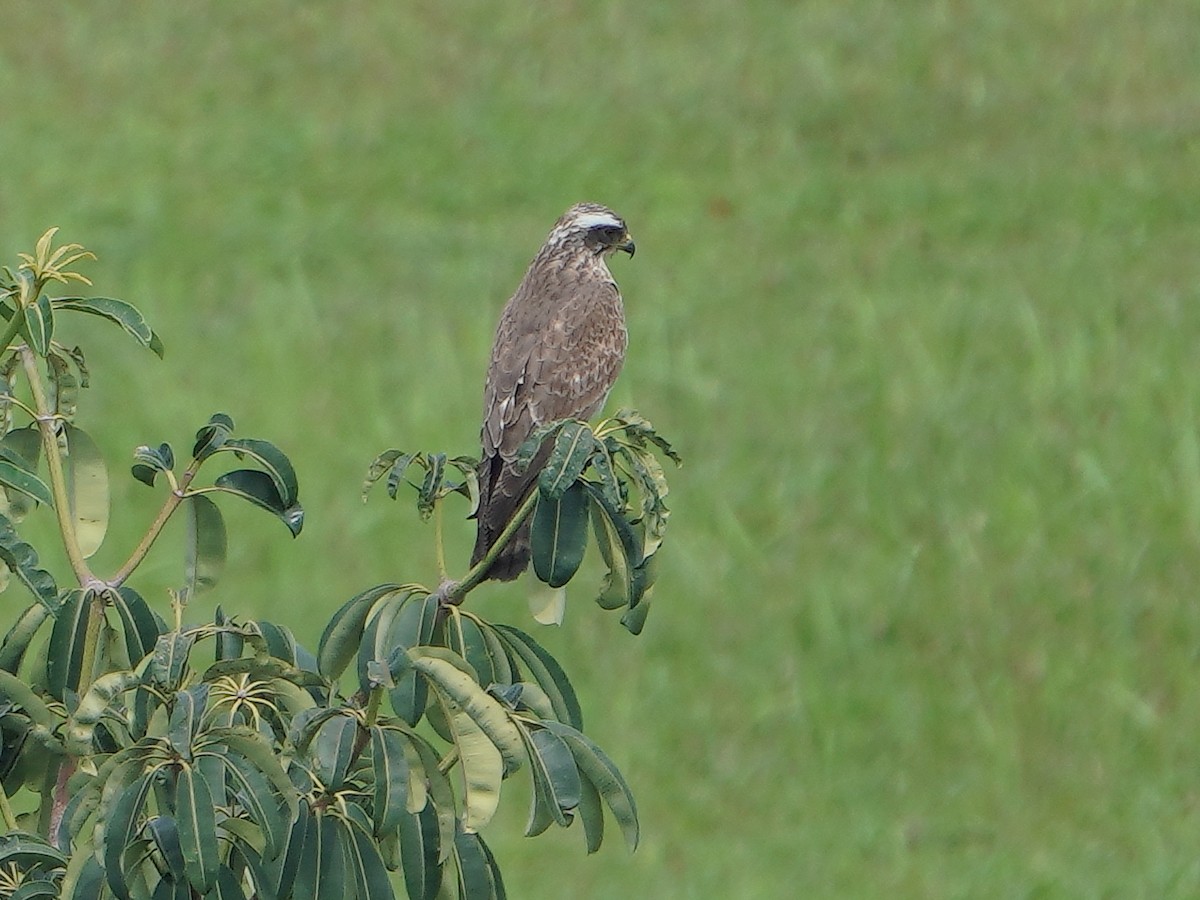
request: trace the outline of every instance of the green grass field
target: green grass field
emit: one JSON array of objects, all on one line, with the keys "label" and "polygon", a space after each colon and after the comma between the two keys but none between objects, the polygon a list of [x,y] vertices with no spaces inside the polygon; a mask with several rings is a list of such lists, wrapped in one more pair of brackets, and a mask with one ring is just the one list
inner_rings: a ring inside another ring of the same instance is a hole
[{"label": "green grass field", "polygon": [[[635,640],[576,587],[564,627],[536,632],[568,665],[594,736],[623,769],[639,798],[645,844],[630,857],[615,838],[589,859],[577,829],[522,839],[527,787],[516,778],[488,832],[514,898],[1031,897],[1194,897],[1200,890],[1200,159],[1200,7],[1186,0],[896,3],[883,0],[506,5],[469,3],[6,4],[0,64],[0,259],[12,263],[48,225],[96,250],[95,290],[137,302],[168,344],[162,363],[113,332],[90,340],[93,381],[81,418],[121,471],[136,444],[170,440],[181,450],[212,411],[230,412],[243,434],[276,440],[296,461],[309,520],[299,541],[260,512],[226,505],[234,548],[215,602],[290,623],[310,645],[337,604],[377,581],[433,579],[432,536],[406,505],[358,500],[365,465],[385,447],[476,452],[483,369],[495,317],[555,217],[577,199],[605,201],[627,216],[640,252],[613,265],[628,303],[632,348],[612,405],[635,405],[676,442],[688,462],[671,477],[674,518],[647,632]],[[100,558],[116,565],[157,508],[147,489],[120,478],[113,530]],[[180,567],[169,535],[136,584],[162,602]],[[488,614],[533,628],[520,589],[493,587],[478,601]],[[460,571],[472,534],[466,522],[450,536]]]}]

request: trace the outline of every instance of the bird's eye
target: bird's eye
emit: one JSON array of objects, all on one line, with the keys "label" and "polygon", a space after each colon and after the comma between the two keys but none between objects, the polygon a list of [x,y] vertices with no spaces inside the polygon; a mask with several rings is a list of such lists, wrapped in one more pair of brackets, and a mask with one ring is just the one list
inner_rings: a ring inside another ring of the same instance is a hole
[{"label": "bird's eye", "polygon": [[601,225],[592,229],[592,236],[599,242],[605,244],[611,244],[617,242],[622,237],[622,228],[612,225]]}]

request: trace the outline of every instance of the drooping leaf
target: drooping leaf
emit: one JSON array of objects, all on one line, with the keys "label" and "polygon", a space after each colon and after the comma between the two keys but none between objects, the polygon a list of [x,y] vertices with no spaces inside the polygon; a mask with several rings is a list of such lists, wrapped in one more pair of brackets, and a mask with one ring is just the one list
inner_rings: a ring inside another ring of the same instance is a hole
[{"label": "drooping leaf", "polygon": [[[388,659],[389,668],[393,670],[394,685],[388,692],[389,700],[394,712],[410,726],[415,726],[422,716],[426,705],[427,695],[427,682],[412,669],[407,656],[407,648],[424,645],[430,642],[437,623],[438,603],[435,597],[427,596],[422,598],[413,597],[401,608],[388,631],[387,644],[391,649]],[[398,669],[394,664],[404,662]]]},{"label": "drooping leaf", "polygon": [[176,786],[175,809],[180,841],[184,857],[185,869],[189,882],[195,890],[205,893],[213,887],[220,865],[220,860],[213,798],[207,780],[197,766],[185,765],[179,771]]},{"label": "drooping leaf", "polygon": [[564,741],[574,757],[581,775],[592,784],[616,819],[630,850],[636,849],[639,839],[639,825],[635,801],[626,781],[617,768],[596,744],[576,729],[552,720],[544,720],[542,724],[544,728]]},{"label": "drooping leaf", "polygon": [[265,472],[257,470],[244,469],[228,472],[218,477],[213,484],[215,489],[236,495],[275,515],[286,525],[293,536],[298,536],[303,526],[304,511],[298,503],[285,504],[271,476]]},{"label": "drooping leaf", "polygon": [[34,601],[14,622],[0,644],[0,670],[16,673],[31,642],[50,614],[49,609],[44,604]]},{"label": "drooping leaf", "polygon": [[581,782],[578,768],[569,748],[562,739],[546,729],[533,729],[528,735],[531,764],[536,771],[534,804],[530,818],[530,828],[534,823],[539,802],[544,805],[552,820],[564,827],[570,823],[570,813],[580,804]]},{"label": "drooping leaf", "polygon": [[154,653],[148,673],[153,681],[166,692],[173,692],[178,688],[185,672],[189,655],[195,640],[195,634],[191,632],[172,632],[163,635],[156,641]]},{"label": "drooping leaf", "polygon": [[499,641],[490,644],[481,624],[473,615],[462,612],[458,606],[451,608],[452,615],[447,627],[447,633],[450,639],[450,648],[464,658],[477,673],[480,686],[486,688],[493,684],[507,684],[512,682],[511,667]]},{"label": "drooping leaf", "polygon": [[230,787],[235,798],[249,816],[261,829],[265,843],[263,854],[267,859],[274,859],[285,846],[290,824],[286,803],[277,795],[265,775],[247,759],[239,753],[231,751],[213,754],[226,766]]},{"label": "drooping leaf", "polygon": [[67,691],[77,691],[79,687],[89,618],[94,594],[89,590],[74,590],[67,594],[57,612],[49,643],[47,686],[52,696],[61,701],[66,697]]},{"label": "drooping leaf", "polygon": [[400,846],[403,876],[409,900],[434,900],[438,893],[442,878],[442,869],[437,818],[433,806],[426,806],[421,812],[403,817],[400,824]]},{"label": "drooping leaf", "polygon": [[283,507],[288,508],[296,505],[298,497],[298,482],[292,465],[287,456],[270,442],[257,439],[227,439],[218,447],[214,448],[212,452],[232,452],[241,457],[249,457],[259,464],[270,478]]},{"label": "drooping leaf", "polygon": [[175,753],[185,760],[193,758],[193,743],[200,729],[202,718],[206,710],[210,686],[202,683],[176,693],[168,724],[167,739]]},{"label": "drooping leaf", "polygon": [[542,424],[535,428],[518,449],[515,462],[517,471],[522,472],[527,470],[547,439],[564,425],[566,421],[561,420]]},{"label": "drooping leaf", "polygon": [[54,508],[53,496],[45,482],[30,469],[23,465],[21,459],[12,453],[0,456],[0,484],[7,490],[13,490],[49,507]]},{"label": "drooping leaf", "polygon": [[218,449],[232,432],[235,426],[232,418],[223,413],[215,413],[210,418],[209,422],[196,432],[196,439],[192,453],[194,459],[201,461],[205,459]]},{"label": "drooping leaf", "polygon": [[52,304],[55,309],[71,310],[99,316],[115,323],[137,340],[139,344],[150,349],[162,359],[164,350],[161,340],[156,333],[152,330],[139,310],[132,305],[119,299],[102,297],[65,297],[53,299]]},{"label": "drooping leaf", "polygon": [[41,568],[37,553],[32,546],[21,540],[8,517],[0,515],[0,561],[6,564],[11,571],[51,613],[56,613],[59,607],[58,598],[58,589],[51,574]]},{"label": "drooping leaf", "polygon": [[172,816],[158,815],[149,819],[146,824],[146,831],[166,865],[167,875],[176,884],[183,885],[186,891],[186,874],[184,860],[176,821]]},{"label": "drooping leaf", "polygon": [[336,792],[343,788],[351,765],[355,758],[355,747],[359,728],[357,719],[349,715],[338,715],[327,720],[318,731],[310,749],[313,770],[328,790]]},{"label": "drooping leaf", "polygon": [[108,601],[120,618],[127,655],[131,666],[136,666],[139,661],[154,649],[159,638],[166,629],[163,624],[137,592],[125,585],[109,593]]},{"label": "drooping leaf", "polygon": [[395,897],[379,848],[366,830],[353,823],[343,822],[339,831],[339,836],[344,858],[358,897],[364,900],[390,900]]},{"label": "drooping leaf", "polygon": [[318,900],[322,898],[345,896],[347,874],[337,834],[337,821],[333,816],[317,814],[310,820],[306,835],[304,852],[294,889],[295,900]]},{"label": "drooping leaf", "polygon": [[[395,621],[406,604],[412,592],[409,586],[399,586],[379,596],[381,600],[376,603],[363,630],[357,649],[357,668],[360,690],[365,695],[378,686],[390,690],[397,685],[388,670],[387,662],[394,648],[394,641],[405,638],[392,632]],[[431,634],[434,622],[430,621],[427,626]],[[417,620],[418,629],[422,624]],[[419,634],[412,639],[419,639]]]},{"label": "drooping leaf", "polygon": [[538,482],[541,495],[550,500],[556,500],[575,483],[588,463],[594,444],[593,432],[587,425],[576,421],[567,421],[561,426],[546,464],[539,473]]},{"label": "drooping leaf", "polygon": [[21,871],[28,872],[36,869],[51,870],[65,867],[68,859],[62,852],[39,836],[15,831],[0,836],[0,867],[14,866]]},{"label": "drooping leaf", "polygon": [[354,657],[363,639],[365,628],[372,609],[384,598],[403,590],[402,585],[387,583],[366,589],[345,602],[331,617],[319,641],[317,655],[319,672],[333,681],[339,677]]},{"label": "drooping leaf", "polygon": [[597,852],[601,846],[604,834],[604,815],[600,795],[590,779],[581,777],[580,790],[580,802],[577,808],[576,813],[583,824],[586,847],[589,854]]},{"label": "drooping leaf", "polygon": [[406,812],[408,797],[409,769],[405,748],[407,740],[396,730],[376,725],[371,728],[371,746],[373,773],[373,833],[379,838],[395,829]]},{"label": "drooping leaf", "polygon": [[444,692],[438,689],[435,693],[441,704],[451,732],[451,740],[458,753],[458,762],[462,772],[462,829],[473,834],[488,824],[494,815],[499,803],[501,785],[504,775],[505,761],[497,747],[472,717]]},{"label": "drooping leaf", "polygon": [[141,683],[141,674],[130,671],[119,671],[105,674],[93,681],[64,726],[65,744],[68,753],[77,756],[86,756],[94,751],[93,740],[96,728],[105,712],[115,697]]},{"label": "drooping leaf", "polygon": [[[42,448],[42,439],[40,429],[35,425],[9,431],[0,442],[0,457],[8,461],[20,470],[36,475]],[[7,516],[12,522],[20,524],[34,505],[34,498],[24,493],[5,490],[7,503],[0,507],[0,512]]]},{"label": "drooping leaf", "polygon": [[139,819],[152,785],[153,773],[146,773],[124,789],[111,809],[103,829],[102,850],[108,886],[120,900],[129,900],[131,895],[123,862],[124,852],[138,830]]},{"label": "drooping leaf", "polygon": [[588,522],[588,499],[584,485],[575,482],[556,500],[542,493],[539,497],[534,511],[530,535],[533,566],[538,579],[555,588],[563,586],[574,576],[582,561],[587,544]]},{"label": "drooping leaf", "polygon": [[227,553],[227,533],[223,517],[218,507],[207,496],[195,495],[185,499],[185,590],[193,596],[211,589],[216,583],[224,567]]},{"label": "drooping leaf", "polygon": [[499,879],[499,871],[489,853],[481,837],[475,833],[460,831],[455,836],[454,849],[455,853],[459,898],[480,898],[480,900],[499,900],[505,896],[503,884]]},{"label": "drooping leaf", "polygon": [[556,660],[548,653],[528,634],[512,626],[497,623],[492,626],[532,678],[547,695],[559,720],[577,729],[582,729],[582,713],[575,693],[566,674]]},{"label": "drooping leaf", "polygon": [[[413,667],[427,677],[446,698],[482,732],[503,758],[505,776],[519,768],[524,758],[524,749],[520,733],[503,707],[479,685],[476,674],[463,659],[447,649],[439,647],[418,647],[408,651]],[[458,733],[458,726],[451,715],[451,723]]]},{"label": "drooping leaf", "polygon": [[68,449],[67,463],[68,493],[77,541],[83,556],[87,558],[94,554],[103,541],[108,527],[110,502],[108,472],[100,450],[92,438],[82,430],[68,424],[64,426]]}]

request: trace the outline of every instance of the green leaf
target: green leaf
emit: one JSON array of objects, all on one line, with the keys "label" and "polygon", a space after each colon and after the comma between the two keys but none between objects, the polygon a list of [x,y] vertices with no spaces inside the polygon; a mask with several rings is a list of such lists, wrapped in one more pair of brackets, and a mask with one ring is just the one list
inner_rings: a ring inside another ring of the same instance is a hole
[{"label": "green leaf", "polygon": [[[21,470],[36,475],[42,447],[41,433],[35,424],[28,427],[10,430],[0,442],[0,457],[8,461]],[[19,524],[33,507],[32,498],[23,493],[6,492],[7,503],[0,506],[0,511],[14,522]]]},{"label": "green leaf", "polygon": [[153,488],[158,473],[172,470],[174,466],[174,457],[172,449],[168,443],[162,443],[156,448],[146,445],[138,446],[134,452],[135,463],[131,470],[135,479]]},{"label": "green leaf", "polygon": [[271,443],[256,439],[228,439],[211,452],[232,452],[241,457],[249,457],[261,465],[273,483],[282,505],[287,508],[296,505],[298,497],[298,482],[292,464],[286,455]]},{"label": "green leaf", "polygon": [[232,418],[223,413],[215,413],[210,418],[209,422],[196,432],[196,441],[193,448],[192,455],[195,460],[202,461],[218,449],[232,432],[235,426]]},{"label": "green leaf", "polygon": [[301,863],[304,858],[304,842],[312,815],[308,803],[300,803],[296,816],[290,827],[285,847],[274,860],[262,860],[263,882],[259,884],[260,896],[266,900],[293,897],[292,891]]},{"label": "green leaf", "polygon": [[9,900],[37,900],[37,898],[48,898],[55,900],[60,897],[59,888],[55,882],[47,880],[25,881],[10,895]]},{"label": "green leaf", "polygon": [[610,454],[604,441],[596,440],[594,445],[590,463],[592,472],[596,477],[595,483],[608,501],[614,507],[620,507],[622,503],[622,488],[615,472]]},{"label": "green leaf", "polygon": [[388,692],[389,700],[394,712],[410,726],[415,726],[422,716],[426,705],[427,695],[427,682],[408,666],[406,649],[427,644],[431,641],[438,619],[438,601],[432,596],[413,597],[400,609],[387,633],[386,645],[389,649],[388,666],[393,669],[394,662],[403,657],[404,665],[393,673],[395,684]]},{"label": "green leaf", "polygon": [[294,897],[298,900],[319,900],[323,898],[344,896],[346,887],[346,872],[337,833],[337,822],[330,814],[313,816],[307,830],[303,856],[295,887]]},{"label": "green leaf", "polygon": [[339,834],[345,860],[356,888],[358,897],[364,900],[388,900],[395,896],[378,847],[370,835],[356,824],[343,821]]},{"label": "green leaf", "polygon": [[141,683],[141,674],[130,671],[119,671],[105,674],[94,680],[66,723],[64,729],[66,751],[79,758],[94,752],[93,741],[95,728],[115,697]]},{"label": "green leaf", "polygon": [[588,463],[595,443],[591,429],[585,424],[575,421],[568,421],[562,424],[546,464],[539,473],[538,482],[542,496],[551,500],[558,499],[579,477]]},{"label": "green leaf", "polygon": [[67,423],[64,427],[68,450],[67,462],[68,492],[77,541],[85,559],[94,554],[103,541],[108,526],[110,505],[108,473],[101,451],[91,437],[85,432]]},{"label": "green leaf", "polygon": [[207,779],[197,767],[185,764],[179,771],[176,787],[176,818],[188,881],[195,890],[205,893],[213,887],[220,864],[214,802]]},{"label": "green leaf", "polygon": [[394,500],[401,480],[405,471],[415,458],[416,454],[406,453],[397,449],[390,449],[378,455],[370,464],[361,489],[362,496],[365,503],[371,489],[386,472],[387,476],[387,493]]},{"label": "green leaf", "polygon": [[177,755],[186,760],[192,757],[194,741],[200,729],[200,724],[206,708],[210,688],[208,684],[199,684],[176,693],[168,723],[167,740]]},{"label": "green leaf", "polygon": [[450,648],[463,657],[477,674],[480,686],[486,688],[493,684],[509,684],[512,680],[511,667],[499,641],[489,644],[482,625],[472,615],[463,613],[459,607],[451,607],[452,616],[447,625],[447,633],[450,639]]},{"label": "green leaf", "polygon": [[0,644],[0,669],[12,673],[17,672],[31,642],[43,624],[50,615],[48,608],[40,602],[33,602],[14,622]]},{"label": "green leaf", "polygon": [[373,774],[373,813],[374,835],[381,837],[395,829],[405,814],[408,799],[409,769],[405,748],[407,741],[404,736],[395,730],[376,725],[371,728],[371,743]]},{"label": "green leaf", "polygon": [[22,330],[27,339],[30,348],[39,356],[45,357],[49,350],[54,328],[53,310],[50,299],[44,294],[38,296],[37,300],[24,308],[24,326]]},{"label": "green leaf", "polygon": [[649,597],[643,596],[637,604],[626,611],[621,617],[620,622],[631,634],[636,635],[641,633],[650,608],[651,602]]},{"label": "green leaf", "polygon": [[178,884],[184,884],[187,880],[182,849],[180,845],[177,822],[173,817],[162,815],[149,818],[146,824],[146,830],[166,865],[168,876]]},{"label": "green leaf", "polygon": [[612,812],[620,827],[630,851],[636,849],[639,839],[639,827],[636,806],[632,793],[618,769],[596,744],[576,729],[552,720],[544,720],[542,724],[544,728],[562,739],[568,746],[578,766],[580,773],[591,783]]},{"label": "green leaf", "polygon": [[141,313],[136,307],[120,299],[101,297],[65,297],[53,299],[52,304],[55,309],[70,310],[86,313],[102,317],[116,324],[137,340],[139,344],[150,349],[162,359],[164,350],[161,340],[150,327]]},{"label": "green leaf", "polygon": [[403,585],[387,583],[368,588],[346,601],[331,617],[322,634],[317,651],[318,669],[327,679],[334,680],[339,678],[356,654],[364,640],[364,630],[372,611],[380,601],[406,591]]},{"label": "green leaf", "polygon": [[515,460],[517,472],[522,473],[527,470],[542,447],[547,438],[565,425],[569,420],[559,420],[541,425],[533,429],[527,438],[518,449]]},{"label": "green leaf", "polygon": [[59,607],[58,598],[58,589],[52,576],[40,567],[38,555],[34,548],[20,539],[8,518],[0,514],[0,558],[17,577],[50,612],[56,614]]},{"label": "green leaf", "polygon": [[195,640],[195,634],[190,632],[171,632],[161,636],[156,642],[150,667],[148,672],[152,680],[166,692],[174,692],[179,686],[185,673],[189,655]]},{"label": "green leaf", "polygon": [[214,483],[215,489],[236,495],[277,516],[288,528],[294,536],[298,536],[303,526],[304,513],[299,504],[285,504],[272,477],[263,471],[244,469],[231,471],[218,477]]},{"label": "green leaf", "polygon": [[573,577],[581,564],[587,543],[588,501],[584,486],[579,483],[574,483],[556,500],[542,493],[539,497],[534,511],[530,537],[534,571],[539,579],[554,588],[562,587]]},{"label": "green leaf", "polygon": [[336,792],[344,787],[350,766],[355,758],[355,747],[359,727],[357,719],[350,715],[339,715],[329,719],[321,726],[311,746],[310,755],[317,776],[329,791]]},{"label": "green leaf", "polygon": [[59,700],[64,700],[68,691],[77,691],[80,683],[87,629],[94,593],[89,590],[74,590],[67,594],[57,612],[49,643],[48,688],[52,696]]},{"label": "green leaf", "polygon": [[51,349],[46,356],[47,360],[50,394],[49,398],[52,412],[64,422],[69,423],[73,422],[77,409],[79,385],[66,359]]},{"label": "green leaf", "polygon": [[[581,780],[577,766],[569,748],[561,738],[546,729],[535,729],[529,734],[530,758],[540,776],[541,786],[546,792],[543,799],[554,821],[564,827],[570,823],[569,813],[580,804]],[[531,824],[535,813],[531,809]]]},{"label": "green leaf", "polygon": [[214,745],[223,746],[245,758],[272,783],[276,798],[286,804],[289,819],[296,817],[298,808],[304,806],[298,802],[296,789],[282,766],[271,744],[258,732],[243,727],[227,728],[214,728],[210,727],[199,737],[197,750],[207,750]]},{"label": "green leaf", "polygon": [[15,454],[11,454],[6,457],[0,459],[0,484],[7,489],[14,490],[50,507],[54,507],[53,497],[48,486],[30,469],[22,465],[22,461],[14,458]]},{"label": "green leaf", "polygon": [[575,812],[583,823],[587,851],[589,854],[597,852],[602,843],[604,832],[604,816],[600,796],[590,779],[581,777],[581,786],[580,802]]},{"label": "green leaf", "polygon": [[184,500],[185,514],[185,589],[191,597],[211,589],[216,583],[224,567],[227,553],[227,534],[225,524],[219,507],[204,495],[193,495]]},{"label": "green leaf", "polygon": [[152,785],[153,773],[146,773],[124,789],[111,809],[99,835],[108,886],[120,900],[128,900],[131,895],[126,879],[123,861],[125,850],[138,831],[138,822]]},{"label": "green leaf", "polygon": [[[455,808],[455,796],[449,780],[440,770],[441,761],[430,743],[414,733],[410,735],[411,744],[417,752],[420,764],[419,768],[423,771],[429,799],[429,805],[435,812],[438,829],[439,862],[444,863],[451,853],[456,823]],[[410,772],[417,769],[410,763]]]},{"label": "green leaf", "polygon": [[458,763],[462,769],[463,803],[462,829],[473,834],[491,821],[499,804],[501,784],[505,773],[505,761],[499,750],[473,718],[441,690],[435,692],[443,708],[451,733],[451,739],[458,752]]},{"label": "green leaf", "polygon": [[165,627],[140,595],[129,587],[123,586],[107,594],[109,603],[117,613],[121,621],[127,656],[131,667],[135,667],[147,654],[153,651]]},{"label": "green leaf", "polygon": [[483,900],[496,900],[504,896],[503,884],[499,880],[499,872],[490,856],[481,838],[475,833],[459,831],[455,836],[454,847],[457,869],[459,897]]},{"label": "green leaf", "polygon": [[589,512],[597,545],[608,571],[597,597],[598,604],[607,610],[629,606],[633,596],[633,572],[635,567],[630,560],[639,556],[636,538],[628,524],[618,511],[589,486]]},{"label": "green leaf", "polygon": [[442,878],[442,868],[438,836],[439,832],[436,814],[432,806],[426,806],[420,813],[402,817],[400,827],[400,845],[403,877],[410,900],[434,900],[438,893]]},{"label": "green leaf", "polygon": [[265,841],[264,855],[270,859],[276,858],[285,845],[289,831],[290,820],[283,799],[277,796],[265,775],[247,759],[239,753],[230,751],[214,754],[224,763],[232,788],[231,792],[253,821],[259,825]]},{"label": "green leaf", "polygon": [[582,729],[582,713],[575,693],[566,674],[556,660],[539,645],[532,637],[515,627],[503,624],[493,624],[494,628],[531,677],[547,695],[559,721],[578,729]]},{"label": "green leaf", "polygon": [[503,758],[505,776],[519,768],[525,756],[521,735],[504,708],[478,684],[477,677],[466,662],[451,651],[438,647],[418,647],[408,651],[413,667],[424,674],[456,708],[448,711],[455,733],[475,741],[473,731],[454,719],[461,712],[482,732]]},{"label": "green leaf", "polygon": [[0,836],[0,866],[6,867],[11,865],[25,872],[38,868],[51,870],[65,867],[68,861],[66,856],[39,836],[20,832],[10,832]]},{"label": "green leaf", "polygon": [[432,453],[425,456],[426,468],[426,474],[418,493],[418,510],[423,520],[427,520],[432,513],[442,486],[447,455],[443,453]]}]

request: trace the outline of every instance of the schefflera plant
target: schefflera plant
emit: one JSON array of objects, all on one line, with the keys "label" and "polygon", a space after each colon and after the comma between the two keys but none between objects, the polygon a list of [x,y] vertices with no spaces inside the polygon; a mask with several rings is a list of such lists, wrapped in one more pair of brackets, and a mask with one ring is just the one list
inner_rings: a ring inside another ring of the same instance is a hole
[{"label": "schefflera plant", "polygon": [[[284,624],[234,617],[218,606],[214,621],[191,625],[183,618],[189,598],[215,585],[229,540],[215,497],[230,493],[269,511],[296,536],[304,523],[295,474],[285,455],[267,441],[234,437],[232,419],[219,413],[199,429],[186,462],[165,442],[135,449],[132,476],[165,496],[145,534],[114,573],[98,574],[89,567],[107,521],[107,471],[93,443],[75,423],[76,402],[89,377],[83,353],[54,343],[56,317],[79,312],[114,323],[159,355],[163,345],[135,308],[114,298],[48,297],[47,284],[88,281],[67,267],[91,255],[76,245],[52,249],[52,231],[0,284],[0,316],[8,323],[0,363],[4,436],[0,443],[0,561],[32,597],[0,643],[0,812],[9,833],[0,839],[0,897],[147,898],[391,898],[399,888],[412,899],[505,897],[501,868],[481,834],[498,808],[503,780],[525,772],[532,786],[527,835],[581,821],[587,852],[599,850],[610,817],[632,850],[641,831],[632,790],[610,757],[586,735],[579,701],[563,666],[526,630],[483,618],[466,603],[501,545],[458,580],[448,576],[442,539],[445,500],[459,494],[474,508],[474,459],[440,453],[383,452],[370,467],[363,493],[381,481],[393,498],[411,486],[420,516],[433,522],[439,572],[433,586],[399,579],[360,591],[334,613],[312,655]],[[522,452],[531,461],[544,441],[554,442],[546,466],[501,541],[531,516],[532,570],[554,598],[534,611],[538,621],[562,621],[563,593],[593,544],[605,573],[595,598],[636,635],[644,625],[668,513],[661,455],[679,460],[646,419],[625,410],[597,425],[563,421],[534,434]],[[129,583],[167,521],[178,512],[187,522],[183,579],[160,615]],[[22,518],[36,504],[54,511],[70,570],[52,576],[18,534]],[[199,476],[220,460],[233,463],[210,482]]]},{"label": "schefflera plant", "polygon": [[[231,887],[239,878],[237,850],[218,836],[236,832],[236,821],[252,822],[265,852],[295,820],[296,794],[258,712],[264,695],[236,664],[217,671],[193,652],[202,642],[216,647],[216,657],[226,663],[245,646],[261,660],[304,659],[287,629],[264,622],[232,623],[219,614],[217,623],[185,628],[182,615],[189,598],[215,583],[225,559],[227,536],[216,495],[238,496],[272,513],[296,536],[304,523],[295,473],[285,454],[267,441],[233,437],[234,422],[218,413],[198,431],[189,460],[178,466],[169,443],[136,448],[131,475],[164,495],[159,510],[123,563],[110,573],[94,571],[91,560],[105,538],[110,506],[108,469],[94,440],[77,423],[77,407],[91,378],[82,347],[67,347],[54,339],[60,318],[80,314],[115,325],[161,358],[164,344],[135,306],[111,297],[50,295],[51,286],[92,285],[74,266],[95,256],[75,243],[55,247],[51,228],[15,268],[3,268],[0,283],[0,583],[11,605],[19,603],[13,580],[30,596],[0,643],[0,813],[7,833],[0,840],[0,897],[193,896]],[[165,525],[178,512],[186,521],[185,573],[163,616],[130,583]],[[68,570],[52,574],[20,533],[22,522],[38,506],[54,515]],[[210,483],[200,477],[223,461],[229,463]]]}]

